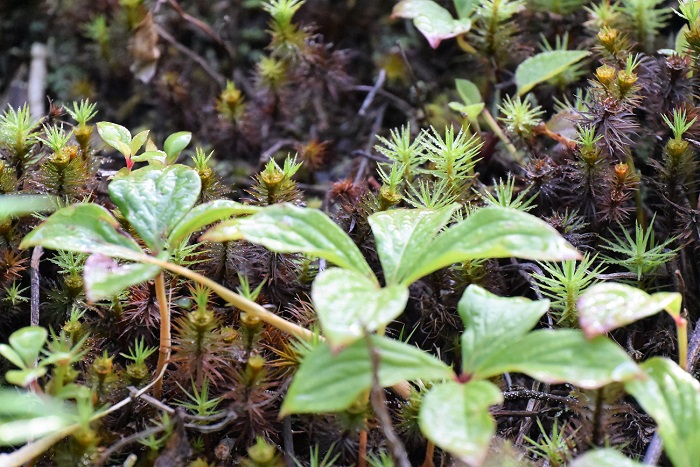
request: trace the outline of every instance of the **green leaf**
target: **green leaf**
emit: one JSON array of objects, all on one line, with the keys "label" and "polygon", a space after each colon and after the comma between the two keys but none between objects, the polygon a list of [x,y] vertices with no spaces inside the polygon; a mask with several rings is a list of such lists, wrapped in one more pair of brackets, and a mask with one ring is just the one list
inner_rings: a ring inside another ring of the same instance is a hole
[{"label": "green leaf", "polygon": [[441,233],[425,252],[415,261],[414,272],[403,282],[409,284],[428,274],[457,262],[473,259],[515,257],[526,259],[549,261],[557,261],[582,258],[580,254],[552,227],[545,222],[531,215],[514,209],[493,206],[479,209],[471,214],[464,220]]},{"label": "green leaf", "polygon": [[616,449],[610,448],[589,451],[573,460],[569,465],[571,467],[643,467],[647,464],[640,463],[628,458]]},{"label": "green leaf", "polygon": [[661,292],[651,295],[637,288],[625,284],[611,283],[606,282],[594,285],[586,290],[580,297],[577,304],[577,308],[581,327],[589,338],[600,335],[657,313],[665,309],[673,316],[679,316],[682,299],[681,294],[672,292]]},{"label": "green leaf", "polygon": [[537,85],[550,79],[565,71],[568,68],[591,54],[587,51],[571,50],[555,50],[540,53],[523,61],[516,69],[515,77],[519,95],[523,95]]},{"label": "green leaf", "polygon": [[506,298],[495,295],[476,285],[470,285],[466,290],[461,299],[458,306],[458,312],[464,323],[465,329],[461,337],[462,351],[462,372],[469,373],[476,371],[485,359],[501,351],[507,350],[513,341],[522,337],[532,329],[549,308],[549,300],[534,301],[521,297]]},{"label": "green leaf", "polygon": [[401,284],[405,278],[413,274],[415,262],[421,254],[428,253],[431,243],[437,234],[447,223],[453,214],[460,206],[454,204],[438,210],[424,209],[397,209],[375,213],[368,218],[377,246],[377,250],[382,266],[387,284]]},{"label": "green leaf", "polygon": [[394,6],[392,13],[393,18],[399,17],[403,18],[412,19],[416,27],[426,38],[432,48],[437,48],[442,40],[460,35],[466,33],[471,29],[471,20],[467,18],[454,19],[448,10],[431,0],[402,0]]},{"label": "green leaf", "polygon": [[182,151],[190,142],[192,138],[192,132],[181,131],[183,132],[177,132],[172,134],[165,140],[163,148],[167,155],[166,162],[167,166],[175,163],[179,155]]},{"label": "green leaf", "polygon": [[509,372],[523,373],[544,382],[554,384],[566,382],[588,389],[598,388],[613,382],[623,382],[639,375],[640,369],[620,346],[602,335],[590,340],[586,339],[582,332],[575,330],[538,330],[509,343],[508,347],[484,360],[474,373],[473,378],[483,379]]},{"label": "green leaf", "polygon": [[625,384],[625,389],[632,394],[641,406],[657,423],[659,434],[663,442],[665,451],[673,466],[700,466],[700,383],[675,363],[665,358],[653,357],[640,365],[646,374],[646,378],[630,381]]},{"label": "green leaf", "polygon": [[459,18],[468,18],[478,5],[480,3],[476,0],[453,0],[453,3],[457,12]]},{"label": "green leaf", "polygon": [[325,214],[315,209],[298,207],[288,203],[283,203],[266,207],[250,217],[223,222],[211,229],[201,237],[200,241],[220,242],[241,239],[260,244],[273,251],[280,253],[303,253],[325,259],[340,267],[358,272],[376,281],[374,274],[354,242],[346,233]]},{"label": "green leaf", "polygon": [[226,219],[234,215],[243,214],[252,214],[262,209],[256,206],[248,205],[228,200],[215,200],[197,206],[188,212],[185,216],[175,227],[172,231],[168,239],[169,245],[177,245],[188,235],[212,223]]},{"label": "green leaf", "polygon": [[402,285],[389,285],[383,288],[367,277],[355,271],[337,268],[330,268],[319,274],[313,282],[311,295],[315,310],[318,316],[324,336],[335,346],[347,344],[364,336],[366,332],[372,332],[385,326],[402,313],[408,300],[408,288]]},{"label": "green leaf", "polygon": [[19,247],[24,249],[39,245],[51,249],[87,253],[101,253],[108,256],[135,260],[144,254],[136,242],[121,231],[119,223],[104,207],[94,204],[76,204],[62,209],[56,212],[38,226],[24,238]]},{"label": "green leaf", "polygon": [[[288,391],[281,409],[280,417],[294,413],[319,413],[341,411],[350,406],[359,395],[372,387],[372,362],[366,340],[360,340],[338,352],[333,352],[327,342],[320,342],[303,360]],[[440,380],[453,378],[454,374],[451,368],[430,354],[410,345],[391,339],[375,335],[371,337],[373,348],[379,355],[378,379],[381,386],[386,387],[408,380]]]},{"label": "green leaf", "polygon": [[464,105],[460,103],[456,102],[451,102],[447,105],[452,109],[467,117],[471,122],[475,121],[485,107],[485,103],[480,103],[469,105]]},{"label": "green leaf", "polygon": [[98,133],[103,140],[110,146],[122,153],[127,159],[132,155],[130,147],[131,141],[131,135],[128,129],[120,125],[109,122],[98,122],[97,127]]},{"label": "green leaf", "polygon": [[5,377],[8,383],[27,388],[33,381],[44,376],[47,372],[47,367],[36,367],[20,370],[10,370],[6,372]]},{"label": "green leaf", "polygon": [[134,263],[124,265],[120,265],[110,258],[99,253],[91,255],[87,260],[84,269],[85,291],[89,302],[95,302],[101,300],[115,297],[123,290],[129,287],[152,279],[160,272],[161,268],[155,265]]},{"label": "green leaf", "polygon": [[483,461],[496,428],[496,424],[489,412],[489,407],[501,403],[504,397],[498,387],[488,381],[473,381],[465,384],[449,381],[434,386],[425,396],[421,405],[419,416],[419,425],[424,435],[436,445],[469,465],[482,465]]},{"label": "green leaf", "polygon": [[[135,135],[131,140],[129,144],[130,151],[132,156],[136,154],[146,141],[148,137],[149,130],[145,130]],[[135,159],[132,157],[133,161]]]},{"label": "green leaf", "polygon": [[16,366],[20,368],[25,368],[27,366],[20,355],[10,346],[6,344],[0,344],[0,354]]},{"label": "green leaf", "polygon": [[[40,397],[34,393],[3,389],[0,393],[0,446],[7,446],[19,444],[45,436],[73,423],[74,415],[66,405],[47,396]],[[0,464],[3,460],[0,456]]]},{"label": "green leaf", "polygon": [[57,197],[46,195],[0,195],[0,221],[12,217],[17,217],[34,213],[35,212],[48,212],[55,211],[57,207]]},{"label": "green leaf", "polygon": [[166,167],[149,166],[136,170],[125,176],[114,179],[109,186],[110,197],[133,227],[154,253],[160,252],[163,248],[166,240],[173,229],[193,207],[198,199],[201,187],[201,181],[196,171],[184,165],[174,165]]},{"label": "green leaf", "polygon": [[165,152],[158,150],[153,150],[151,151],[146,151],[139,155],[132,156],[132,161],[137,162],[155,162],[165,166],[167,156]]},{"label": "green leaf", "polygon": [[20,357],[24,363],[24,366],[17,365],[23,367],[33,367],[48,337],[48,333],[45,328],[37,326],[30,326],[19,329],[11,334],[8,340],[9,344]]},{"label": "green leaf", "polygon": [[457,90],[465,105],[469,105],[483,103],[480,92],[477,86],[472,82],[468,80],[462,79],[456,79],[455,82]]}]

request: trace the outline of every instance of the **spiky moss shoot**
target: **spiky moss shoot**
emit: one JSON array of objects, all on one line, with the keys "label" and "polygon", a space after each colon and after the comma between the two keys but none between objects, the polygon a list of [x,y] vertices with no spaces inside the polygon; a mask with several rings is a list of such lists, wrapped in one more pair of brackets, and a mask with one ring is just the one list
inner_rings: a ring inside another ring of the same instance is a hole
[{"label": "spiky moss shoot", "polygon": [[8,194],[13,193],[17,190],[18,180],[17,174],[15,169],[7,164],[4,160],[0,160],[0,194]]},{"label": "spiky moss shoot", "polygon": [[226,87],[219,96],[216,103],[216,108],[220,115],[231,122],[235,124],[239,123],[245,111],[246,106],[242,92],[236,87],[235,83],[227,80]]},{"label": "spiky moss shoot", "polygon": [[296,163],[296,156],[293,158],[288,155],[282,167],[281,167],[272,159],[266,164],[264,169],[255,176],[253,186],[247,191],[253,198],[249,200],[252,204],[264,206],[285,202],[289,202],[297,204],[301,199],[301,194],[298,189],[295,181],[291,179],[301,167],[301,163]]},{"label": "spiky moss shoot", "polygon": [[243,467],[282,467],[285,465],[282,457],[275,446],[261,437],[257,437],[254,445],[248,448],[247,452],[248,454],[247,458],[241,459],[239,464]]}]

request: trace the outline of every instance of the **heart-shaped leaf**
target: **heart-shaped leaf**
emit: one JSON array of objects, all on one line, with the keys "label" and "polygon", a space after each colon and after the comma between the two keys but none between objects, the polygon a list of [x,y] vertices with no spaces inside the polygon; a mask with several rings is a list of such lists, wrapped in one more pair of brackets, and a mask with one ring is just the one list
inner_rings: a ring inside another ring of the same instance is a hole
[{"label": "heart-shaped leaf", "polygon": [[[304,358],[285,397],[280,416],[296,413],[317,413],[341,411],[347,408],[364,392],[371,388],[373,367],[367,341],[363,339],[354,343],[338,352],[333,352],[328,343],[321,342]],[[382,387],[392,386],[402,381],[419,379],[427,381],[453,378],[454,374],[451,368],[430,354],[410,345],[391,339],[374,335],[371,339],[373,347],[379,356],[378,379]]]},{"label": "heart-shaped leaf", "polygon": [[215,200],[197,206],[188,212],[185,216],[175,227],[172,231],[168,239],[169,245],[177,245],[188,235],[210,224],[230,217],[234,215],[245,214],[252,214],[262,209],[256,206],[248,205],[228,200]]},{"label": "heart-shaped leaf", "polygon": [[602,335],[590,340],[586,339],[582,332],[575,330],[538,330],[512,342],[504,349],[490,356],[480,364],[473,377],[477,379],[483,379],[509,372],[523,373],[541,381],[553,384],[567,382],[583,388],[592,389],[601,387],[612,382],[622,382],[640,376],[640,369],[620,346]]},{"label": "heart-shaped leaf", "polygon": [[386,284],[401,284],[405,278],[413,274],[415,262],[421,254],[427,253],[431,243],[437,234],[447,223],[455,211],[460,207],[457,203],[438,210],[424,209],[398,209],[378,212],[370,216],[368,220],[375,238],[377,249],[384,273]]},{"label": "heart-shaped leaf", "polygon": [[441,233],[424,253],[415,261],[412,274],[403,282],[409,284],[430,273],[454,263],[471,259],[514,257],[537,260],[554,261],[573,259],[580,259],[581,255],[550,225],[532,215],[510,208],[492,206],[479,209],[471,214],[464,220]]},{"label": "heart-shaped leaf", "polygon": [[142,256],[143,252],[133,239],[121,231],[120,225],[114,217],[104,207],[94,204],[77,204],[61,209],[53,214],[26,236],[20,244],[20,248],[27,248],[39,245],[51,249],[87,253],[101,253],[108,256],[134,260]]},{"label": "heart-shaped leaf", "polygon": [[166,163],[168,165],[175,163],[182,150],[189,144],[192,138],[192,133],[190,132],[183,131],[181,132],[173,133],[165,140],[163,148],[164,152],[167,154]]},{"label": "heart-shaped leaf", "polygon": [[98,122],[97,127],[98,133],[103,140],[110,146],[122,153],[127,159],[132,155],[130,145],[132,140],[129,130],[120,125],[109,122]]},{"label": "heart-shaped leaf", "polygon": [[571,467],[643,467],[648,464],[640,463],[628,458],[623,454],[617,450],[612,448],[606,448],[589,451],[573,460],[569,465]]},{"label": "heart-shaped leaf", "polygon": [[299,207],[286,203],[266,207],[250,217],[223,222],[211,229],[201,237],[200,241],[220,242],[243,239],[253,243],[261,244],[272,251],[283,253],[303,253],[325,259],[340,267],[358,272],[376,281],[374,274],[352,239],[336,224],[327,216],[319,210]]},{"label": "heart-shaped leaf", "polygon": [[545,51],[527,59],[520,64],[516,70],[515,77],[519,95],[523,95],[537,85],[550,79],[565,71],[568,68],[588,56],[591,52],[575,50],[555,50],[553,51]]},{"label": "heart-shaped leaf", "polygon": [[616,283],[605,282],[590,287],[580,297],[577,304],[579,319],[582,328],[589,338],[597,336],[655,314],[665,309],[674,316],[679,316],[682,299],[681,293],[661,292],[650,295],[644,291],[628,285]]},{"label": "heart-shaped leaf", "polygon": [[84,269],[85,289],[88,300],[92,302],[115,297],[123,290],[129,287],[152,279],[160,272],[161,268],[155,265],[134,263],[124,265],[120,265],[110,258],[99,253],[91,255],[87,260]]},{"label": "heart-shaped leaf", "polygon": [[465,384],[449,381],[434,386],[425,396],[421,405],[419,416],[419,425],[424,435],[436,445],[469,465],[481,465],[488,450],[489,444],[495,432],[496,424],[489,412],[489,407],[502,402],[503,397],[498,387],[488,381],[473,381]]},{"label": "heart-shaped leaf", "polygon": [[133,227],[154,253],[160,252],[164,247],[166,239],[176,225],[192,208],[198,199],[201,187],[201,181],[196,171],[182,164],[165,167],[149,166],[133,171],[127,175],[114,179],[109,186],[110,197]]},{"label": "heart-shaped leaf", "polygon": [[665,358],[654,357],[641,364],[646,377],[626,382],[625,388],[657,423],[659,434],[663,442],[665,451],[673,466],[700,466],[700,383],[675,363]]},{"label": "heart-shaped leaf", "polygon": [[355,271],[336,268],[330,268],[319,274],[313,283],[311,297],[324,335],[332,345],[337,346],[348,344],[364,336],[366,332],[371,332],[385,326],[402,313],[408,300],[408,288],[401,285],[392,285],[382,288],[369,278]]},{"label": "heart-shaped leaf", "polygon": [[532,329],[549,308],[549,300],[533,301],[522,297],[506,298],[497,296],[476,285],[470,285],[462,296],[458,306],[458,311],[465,325],[465,330],[461,336],[462,350],[462,372],[469,373],[477,370],[483,361],[493,354],[506,350],[510,347],[513,341],[522,337]]},{"label": "heart-shaped leaf", "polygon": [[425,36],[432,48],[437,48],[442,40],[454,37],[468,32],[471,28],[471,20],[467,18],[454,19],[448,10],[431,0],[402,0],[394,6],[392,13],[392,17],[397,17],[409,19],[413,19],[414,24],[419,31]]}]

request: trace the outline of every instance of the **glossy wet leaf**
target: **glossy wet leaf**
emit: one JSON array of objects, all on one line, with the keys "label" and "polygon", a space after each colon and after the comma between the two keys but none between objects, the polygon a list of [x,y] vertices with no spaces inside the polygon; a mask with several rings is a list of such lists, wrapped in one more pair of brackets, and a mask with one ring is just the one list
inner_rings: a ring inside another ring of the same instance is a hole
[{"label": "glossy wet leaf", "polygon": [[90,302],[113,298],[126,288],[152,279],[160,272],[161,268],[155,265],[134,263],[120,265],[109,257],[99,254],[93,254],[87,259],[84,269],[85,293]]},{"label": "glossy wet leaf", "polygon": [[96,126],[99,135],[107,144],[120,152],[127,158],[129,158],[131,154],[130,143],[131,145],[131,135],[128,129],[120,125],[109,122],[98,122]]},{"label": "glossy wet leaf", "polygon": [[[285,397],[280,416],[296,413],[319,413],[340,411],[345,409],[353,403],[359,395],[371,388],[372,382],[372,364],[366,340],[358,341],[336,353],[332,351],[329,343],[321,342],[304,358]],[[408,344],[395,340],[375,335],[371,337],[374,348],[380,355],[378,374],[381,387],[391,386],[402,381],[420,379],[426,381],[448,379],[455,376],[450,367],[428,353]]]},{"label": "glossy wet leaf", "polygon": [[457,203],[439,210],[423,209],[397,209],[379,212],[370,216],[368,220],[373,232],[386,283],[391,284],[399,284],[414,273],[416,261],[421,254],[427,253],[433,240],[437,234],[447,223],[455,211],[460,207]]},{"label": "glossy wet leaf", "polygon": [[521,297],[506,298],[495,295],[476,285],[470,285],[462,296],[458,306],[459,315],[464,323],[465,329],[461,336],[462,354],[462,368],[464,373],[470,373],[477,370],[482,362],[490,356],[502,351],[507,351],[513,341],[522,337],[532,329],[549,308],[549,300],[534,301]]},{"label": "glossy wet leaf", "polygon": [[550,79],[565,71],[566,69],[588,56],[590,53],[586,51],[572,50],[556,50],[542,52],[523,61],[516,69],[515,77],[519,95],[523,95],[537,85]]},{"label": "glossy wet leaf", "polygon": [[472,259],[514,257],[533,260],[556,261],[580,258],[580,254],[552,227],[545,222],[529,214],[513,209],[492,206],[479,209],[471,214],[464,220],[441,233],[424,253],[415,261],[414,272],[403,282],[410,283],[430,273],[455,263]]},{"label": "glossy wet leaf", "polygon": [[169,165],[175,163],[179,155],[190,142],[192,138],[192,132],[181,131],[183,132],[172,133],[165,141],[163,147],[164,152],[167,154],[166,163]]},{"label": "glossy wet leaf", "polygon": [[671,292],[659,292],[651,295],[640,289],[624,284],[606,282],[594,285],[586,290],[578,300],[577,307],[581,327],[589,338],[602,334],[655,314],[664,309],[676,317],[680,312],[682,297],[679,293]]},{"label": "glossy wet leaf", "polygon": [[206,232],[199,240],[203,241],[220,242],[241,239],[263,245],[270,250],[281,253],[303,253],[325,259],[340,267],[358,272],[376,281],[374,274],[354,242],[345,232],[326,215],[319,210],[299,207],[286,203],[266,207],[250,217],[224,222]]},{"label": "glossy wet leaf", "polygon": [[10,370],[6,372],[5,377],[6,381],[11,384],[22,387],[28,387],[33,382],[39,378],[43,377],[47,372],[47,367],[36,367],[22,370]]},{"label": "glossy wet leaf", "polygon": [[498,387],[488,381],[473,381],[465,384],[449,381],[434,386],[425,396],[421,405],[419,416],[419,423],[422,433],[437,446],[469,465],[481,465],[488,450],[488,446],[495,432],[496,424],[489,412],[489,407],[501,403],[504,397]]},{"label": "glossy wet leaf", "polygon": [[454,19],[450,12],[432,0],[402,0],[394,6],[392,13],[393,18],[399,17],[408,19],[412,19],[415,26],[426,38],[432,48],[437,48],[442,40],[454,37],[468,32],[471,28],[471,20],[467,18]]},{"label": "glossy wet leaf", "polygon": [[166,167],[149,166],[136,170],[125,176],[114,179],[109,186],[110,199],[119,207],[121,212],[154,253],[161,251],[169,234],[178,223],[193,207],[198,199],[201,187],[201,181],[196,171],[183,165],[174,165]]},{"label": "glossy wet leaf", "polygon": [[121,230],[121,227],[111,213],[101,206],[94,204],[75,204],[62,209],[53,214],[26,236],[20,244],[20,248],[27,248],[39,245],[51,249],[87,253],[101,253],[108,256],[129,259],[136,259],[144,254],[135,241]]},{"label": "glossy wet leaf", "polygon": [[212,223],[227,219],[234,215],[247,214],[252,214],[260,210],[260,207],[244,204],[229,200],[214,200],[197,206],[188,212],[185,216],[175,227],[172,231],[168,239],[169,245],[174,245],[178,244],[188,235],[199,230]]},{"label": "glossy wet leaf", "polygon": [[382,288],[371,279],[355,271],[338,268],[330,268],[319,274],[313,283],[311,295],[315,311],[318,316],[324,336],[335,346],[347,344],[364,336],[366,332],[372,332],[387,325],[404,311],[408,298],[408,288],[401,285],[390,285]]},{"label": "glossy wet leaf", "polygon": [[599,336],[591,340],[587,339],[581,331],[573,330],[547,330],[534,331],[519,339],[510,342],[508,347],[490,356],[480,363],[479,367],[474,373],[475,378],[482,379],[508,372],[524,373],[538,380],[553,384],[566,382],[588,389],[598,388],[613,382],[623,382],[639,375],[640,369],[620,346],[604,336]]},{"label": "glossy wet leaf", "polygon": [[644,410],[654,419],[658,426],[658,431],[663,443],[666,454],[674,466],[700,466],[700,382],[667,358],[653,357],[640,365],[647,377],[625,383],[625,389],[632,394]]},{"label": "glossy wet leaf", "polygon": [[12,217],[17,217],[34,213],[35,212],[51,212],[56,210],[58,201],[56,197],[47,195],[0,195],[0,221]]},{"label": "glossy wet leaf", "polygon": [[589,451],[573,460],[569,465],[569,467],[643,467],[648,464],[642,464],[627,457],[618,450],[611,448],[606,448]]},{"label": "glossy wet leaf", "polygon": [[[2,389],[0,393],[0,445],[7,446],[19,444],[42,437],[73,423],[74,415],[71,409],[59,401],[46,396],[39,396],[30,392]],[[0,456],[0,465],[2,460]]]}]

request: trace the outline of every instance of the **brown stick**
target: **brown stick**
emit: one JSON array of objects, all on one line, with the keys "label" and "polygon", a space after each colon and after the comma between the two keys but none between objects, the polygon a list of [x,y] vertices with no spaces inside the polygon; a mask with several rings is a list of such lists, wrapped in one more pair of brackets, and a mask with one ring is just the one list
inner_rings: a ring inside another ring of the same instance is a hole
[{"label": "brown stick", "polygon": [[40,281],[39,270],[40,260],[43,254],[43,247],[37,245],[33,250],[30,263],[31,298],[30,305],[30,326],[38,326],[40,318]]}]

